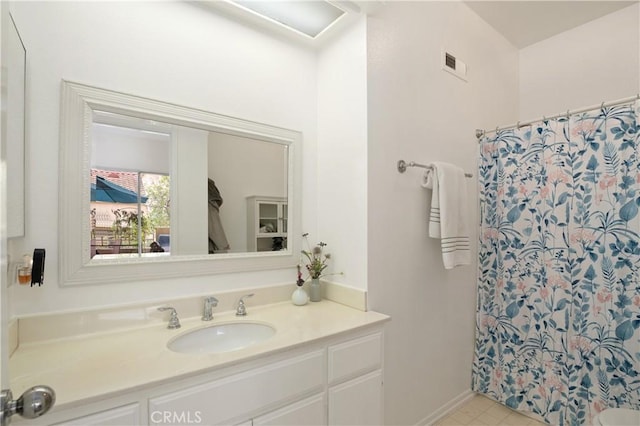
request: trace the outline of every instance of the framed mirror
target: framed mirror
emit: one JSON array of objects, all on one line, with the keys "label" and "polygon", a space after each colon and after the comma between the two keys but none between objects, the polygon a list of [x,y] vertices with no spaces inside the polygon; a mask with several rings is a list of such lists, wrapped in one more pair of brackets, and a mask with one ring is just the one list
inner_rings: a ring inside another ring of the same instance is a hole
[{"label": "framed mirror", "polygon": [[282,268],[296,265],[299,256],[300,180],[298,168],[301,136],[299,132],[71,82],[63,81],[60,138],[60,285],[91,284]]},{"label": "framed mirror", "polygon": [[25,105],[26,61],[26,50],[12,16],[9,14],[8,27],[2,49],[2,62],[6,67],[7,80],[6,99],[6,138],[8,142],[6,146],[7,204],[7,225],[6,234],[8,238],[25,236]]}]

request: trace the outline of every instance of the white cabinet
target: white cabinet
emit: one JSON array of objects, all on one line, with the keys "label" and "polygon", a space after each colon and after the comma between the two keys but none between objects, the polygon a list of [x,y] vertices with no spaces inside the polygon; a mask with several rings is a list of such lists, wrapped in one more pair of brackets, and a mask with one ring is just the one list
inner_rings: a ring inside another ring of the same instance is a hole
[{"label": "white cabinet", "polygon": [[125,406],[106,410],[101,412],[57,423],[53,426],[101,426],[124,425],[140,425],[140,413],[139,404],[130,404]]},{"label": "white cabinet", "polygon": [[383,424],[382,405],[382,371],[378,370],[368,374],[330,388],[328,393],[329,409],[329,425],[379,425]]},{"label": "white cabinet", "polygon": [[251,252],[258,251],[274,251],[286,249],[287,245],[286,239],[288,230],[288,206],[286,198],[277,197],[255,196],[247,197],[247,251]]},{"label": "white cabinet", "polygon": [[382,344],[383,338],[382,331],[349,340],[328,347],[328,425],[378,425],[383,424],[383,417],[382,404],[383,400],[382,385],[383,348]]},{"label": "white cabinet", "polygon": [[327,425],[354,425],[383,424],[382,405],[382,345],[383,337],[381,325],[375,325],[346,335],[336,336],[286,351],[248,360],[225,368],[214,369],[189,377],[183,377],[163,383],[121,392],[116,397],[52,411],[45,416],[32,420],[16,419],[15,423],[27,426],[44,425],[102,425],[132,426],[137,425],[218,425],[255,426],[278,425],[284,426]]},{"label": "white cabinet", "polygon": [[265,426],[269,425],[278,426],[301,426],[326,425],[326,412],[325,395],[322,393],[290,405],[268,414],[253,419],[252,426]]},{"label": "white cabinet", "polygon": [[314,352],[291,358],[197,386],[190,387],[149,400],[149,412],[180,412],[191,413],[198,416],[203,424],[212,425],[237,423],[246,417],[247,413],[260,412],[294,399],[298,396],[321,391],[325,381],[323,368],[325,359],[323,350]]}]

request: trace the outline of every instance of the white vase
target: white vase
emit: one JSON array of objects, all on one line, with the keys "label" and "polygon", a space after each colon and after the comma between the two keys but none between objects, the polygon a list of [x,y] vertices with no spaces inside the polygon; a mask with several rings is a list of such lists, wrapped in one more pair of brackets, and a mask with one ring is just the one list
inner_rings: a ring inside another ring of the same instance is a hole
[{"label": "white vase", "polygon": [[305,290],[300,286],[296,288],[296,289],[293,293],[291,298],[294,305],[300,306],[308,304],[309,298]]}]

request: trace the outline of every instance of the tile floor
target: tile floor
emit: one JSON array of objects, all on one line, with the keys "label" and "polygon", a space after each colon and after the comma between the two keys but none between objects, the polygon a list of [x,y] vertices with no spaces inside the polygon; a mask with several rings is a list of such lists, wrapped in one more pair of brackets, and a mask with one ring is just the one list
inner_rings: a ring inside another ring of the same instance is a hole
[{"label": "tile floor", "polygon": [[545,424],[508,408],[492,400],[481,395],[476,395],[453,412],[435,423],[435,426],[476,426],[491,425],[516,426],[545,425]]}]

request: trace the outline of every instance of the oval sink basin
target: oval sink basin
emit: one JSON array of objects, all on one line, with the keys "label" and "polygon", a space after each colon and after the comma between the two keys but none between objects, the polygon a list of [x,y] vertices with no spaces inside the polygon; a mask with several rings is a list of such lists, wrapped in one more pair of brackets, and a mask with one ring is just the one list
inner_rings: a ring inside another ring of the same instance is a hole
[{"label": "oval sink basin", "polygon": [[242,322],[240,323],[233,323],[221,324],[191,331],[171,339],[167,345],[170,350],[181,353],[217,353],[226,352],[243,349],[268,339],[275,334],[275,328],[267,324]]}]

